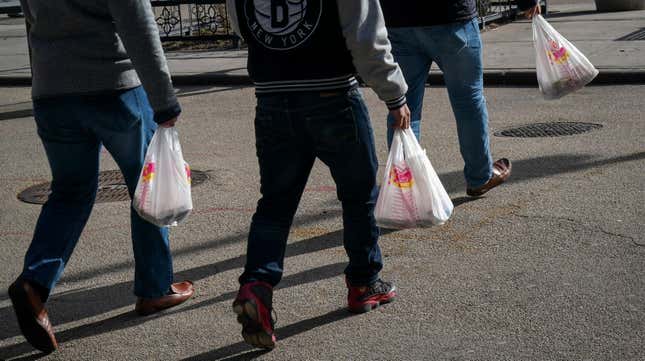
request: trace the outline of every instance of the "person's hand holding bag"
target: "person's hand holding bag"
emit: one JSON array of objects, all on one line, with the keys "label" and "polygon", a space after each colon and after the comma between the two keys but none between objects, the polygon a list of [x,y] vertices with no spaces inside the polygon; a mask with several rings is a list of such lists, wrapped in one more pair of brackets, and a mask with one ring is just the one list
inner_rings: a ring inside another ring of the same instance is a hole
[{"label": "person's hand holding bag", "polygon": [[174,127],[179,119],[178,117],[175,117],[163,123],[159,124],[159,126],[165,128],[169,128]]},{"label": "person's hand holding bag", "polygon": [[450,217],[453,210],[453,203],[444,188],[429,160],[424,149],[420,146],[413,132],[409,128],[405,129],[396,129],[375,209],[375,216],[378,226],[397,229],[420,227],[444,224]]},{"label": "person's hand holding bag", "polygon": [[147,151],[143,168],[137,186],[133,200],[133,207],[141,217],[149,222],[159,226],[168,226],[175,225],[187,217],[193,208],[191,193],[191,175],[189,165],[184,161],[178,137],[178,133],[175,127],[160,126],[156,131],[151,141]]}]

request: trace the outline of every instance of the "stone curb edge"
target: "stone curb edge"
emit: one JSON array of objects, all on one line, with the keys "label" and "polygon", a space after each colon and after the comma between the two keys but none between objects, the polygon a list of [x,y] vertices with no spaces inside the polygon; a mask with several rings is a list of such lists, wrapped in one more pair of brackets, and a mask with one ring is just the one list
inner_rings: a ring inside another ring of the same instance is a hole
[{"label": "stone curb edge", "polygon": [[[204,74],[172,75],[174,85],[182,86],[193,85],[197,86],[201,85],[242,86],[252,85],[250,78],[246,75]],[[486,86],[502,85],[515,86],[537,86],[537,78],[534,70],[490,70],[484,72],[484,82]],[[645,84],[645,69],[628,69],[624,70],[604,69],[600,69],[599,75],[592,81],[591,85],[614,85]],[[31,76],[0,76],[0,86],[31,86]],[[439,85],[443,84],[443,75],[439,72],[431,72],[428,79],[429,83],[433,85]]]}]

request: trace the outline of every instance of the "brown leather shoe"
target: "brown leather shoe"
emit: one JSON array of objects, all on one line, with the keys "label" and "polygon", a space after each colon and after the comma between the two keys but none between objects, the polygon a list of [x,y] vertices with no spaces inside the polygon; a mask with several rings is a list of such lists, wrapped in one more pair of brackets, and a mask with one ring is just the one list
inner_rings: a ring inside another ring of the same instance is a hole
[{"label": "brown leather shoe", "polygon": [[182,282],[171,284],[171,293],[162,297],[150,299],[146,298],[138,298],[135,308],[135,310],[138,314],[143,316],[150,315],[165,309],[181,304],[191,297],[194,293],[193,283],[190,281],[184,281]]},{"label": "brown leather shoe", "polygon": [[493,176],[483,186],[476,188],[468,188],[466,192],[467,195],[475,197],[481,196],[493,188],[505,182],[509,178],[511,174],[512,168],[511,162],[506,158],[502,158],[493,163]]},{"label": "brown leather shoe", "polygon": [[36,289],[27,281],[18,279],[9,287],[8,291],[18,322],[21,332],[29,343],[35,348],[47,354],[56,350],[58,346],[47,312],[41,299],[41,296]]}]

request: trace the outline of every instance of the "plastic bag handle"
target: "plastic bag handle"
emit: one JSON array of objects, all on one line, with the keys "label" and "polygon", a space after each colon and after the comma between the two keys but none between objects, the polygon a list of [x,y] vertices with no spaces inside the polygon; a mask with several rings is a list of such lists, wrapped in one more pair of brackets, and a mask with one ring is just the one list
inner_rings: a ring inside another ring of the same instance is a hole
[{"label": "plastic bag handle", "polygon": [[163,138],[168,140],[170,149],[174,152],[181,152],[181,145],[180,145],[178,132],[175,127],[168,127],[170,128],[163,127],[159,127],[157,130]]},{"label": "plastic bag handle", "polygon": [[402,146],[401,151],[403,156],[403,160],[409,158],[409,151],[405,145],[407,143],[403,134],[404,130],[400,129],[395,129],[394,137],[400,138],[398,140]]},{"label": "plastic bag handle", "polygon": [[175,127],[170,127],[172,128],[167,128],[170,130],[171,134],[171,149],[176,152],[181,152],[181,145],[180,145],[178,132]]},{"label": "plastic bag handle", "polygon": [[539,15],[534,16],[532,20],[533,38],[534,45],[538,40],[538,31],[545,35],[545,28],[549,27],[548,26],[548,22],[542,17],[542,15],[537,14]]},{"label": "plastic bag handle", "polygon": [[396,129],[395,134],[399,136],[400,140],[403,145],[403,153],[404,159],[408,158],[414,154],[415,155],[419,153],[425,153],[425,151],[419,144],[415,134],[412,131],[410,127],[406,129]]}]

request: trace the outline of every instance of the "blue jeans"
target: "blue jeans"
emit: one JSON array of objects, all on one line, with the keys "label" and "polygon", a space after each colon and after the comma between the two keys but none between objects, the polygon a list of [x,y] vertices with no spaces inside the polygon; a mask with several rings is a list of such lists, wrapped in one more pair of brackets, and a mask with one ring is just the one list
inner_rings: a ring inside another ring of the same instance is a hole
[{"label": "blue jeans", "polygon": [[262,197],[259,201],[250,229],[245,270],[240,279],[241,284],[256,281],[263,281],[275,286],[282,277],[284,256],[290,227],[315,159],[319,159],[329,167],[337,188],[337,195],[343,206],[344,246],[350,261],[345,271],[348,281],[354,285],[367,285],[376,280],[382,267],[381,251],[377,243],[379,235],[374,216],[374,208],[378,192],[376,177],[378,166],[372,129],[368,113],[361,95],[357,89],[330,95],[315,93],[298,93],[282,95],[267,95],[258,97],[255,124],[257,154],[259,161]]},{"label": "blue jeans", "polygon": [[[53,180],[50,197],[42,208],[35,230],[33,239],[26,255],[22,277],[49,290],[53,289],[70,257],[92,210],[98,186],[99,160],[101,144],[110,152],[123,174],[131,197],[134,193],[148,144],[156,128],[146,94],[141,87],[105,95],[70,96],[34,100],[34,115],[50,166]],[[168,240],[168,230],[146,222],[131,208],[131,229],[135,261],[135,294],[140,297],[155,298],[167,294],[173,277],[172,262]]]},{"label": "blue jeans", "polygon": [[[478,187],[486,183],[492,175],[492,160],[490,152],[488,129],[488,117],[485,99],[483,93],[483,74],[481,40],[477,20],[425,27],[393,28],[388,30],[395,60],[399,63],[409,87],[407,94],[408,105],[411,111],[411,126],[415,134],[419,137],[425,86],[429,71],[434,60],[442,71],[457,125],[460,151],[465,163],[464,172],[468,187],[473,188]],[[393,130],[392,126],[393,118],[388,116],[388,145],[392,143]]]}]

